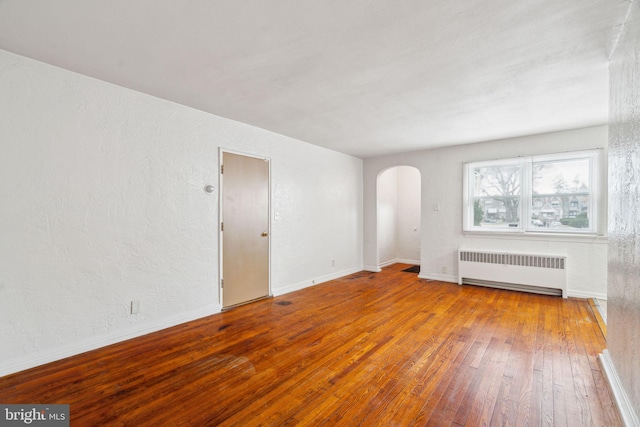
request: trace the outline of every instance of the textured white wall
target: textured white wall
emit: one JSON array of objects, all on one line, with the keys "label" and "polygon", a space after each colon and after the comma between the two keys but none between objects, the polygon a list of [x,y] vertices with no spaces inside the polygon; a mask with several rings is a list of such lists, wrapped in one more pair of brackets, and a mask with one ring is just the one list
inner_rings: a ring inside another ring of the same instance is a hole
[{"label": "textured white wall", "polygon": [[[272,290],[278,294],[362,269],[362,160],[72,73],[0,50],[0,191],[1,199],[0,220],[0,375],[219,311],[218,310],[218,147],[272,158],[272,210],[280,215],[272,224]],[[129,315],[129,302],[140,299],[140,314]],[[203,189],[206,184],[216,185],[216,192],[208,195]]]},{"label": "textured white wall", "polygon": [[609,179],[609,255],[607,320],[608,324],[607,347],[627,397],[635,412],[636,419],[640,419],[640,3],[636,1],[631,4],[627,22],[610,66],[611,90],[610,112]]},{"label": "textured white wall", "polygon": [[[603,148],[602,164],[603,174],[603,201],[599,215],[602,234],[606,233],[606,152],[608,132],[605,126],[570,131],[421,151],[366,159],[364,163],[364,267],[375,272],[376,265],[375,250],[377,244],[375,188],[376,178],[380,171],[396,165],[408,165],[416,167],[420,171],[422,180],[421,239],[421,277],[457,282],[457,251],[459,247],[542,253],[564,254],[568,255],[568,293],[572,296],[590,297],[606,297],[607,267],[607,237],[517,236],[488,236],[473,234],[464,234],[462,230],[462,166],[464,162],[597,148]],[[434,203],[439,205],[439,211],[432,210]]]}]

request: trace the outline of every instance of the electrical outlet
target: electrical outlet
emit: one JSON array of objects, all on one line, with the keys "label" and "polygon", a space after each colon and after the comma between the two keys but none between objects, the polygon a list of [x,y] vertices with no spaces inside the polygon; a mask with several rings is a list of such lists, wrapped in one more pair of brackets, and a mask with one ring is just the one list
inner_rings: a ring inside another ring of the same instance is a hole
[{"label": "electrical outlet", "polygon": [[335,268],[336,262],[334,258],[331,262],[332,264],[332,268]]},{"label": "electrical outlet", "polygon": [[130,314],[138,314],[140,310],[140,301],[138,300],[132,300],[130,306]]},{"label": "electrical outlet", "polygon": [[441,270],[442,274],[447,274],[447,268],[446,266],[442,266]]}]

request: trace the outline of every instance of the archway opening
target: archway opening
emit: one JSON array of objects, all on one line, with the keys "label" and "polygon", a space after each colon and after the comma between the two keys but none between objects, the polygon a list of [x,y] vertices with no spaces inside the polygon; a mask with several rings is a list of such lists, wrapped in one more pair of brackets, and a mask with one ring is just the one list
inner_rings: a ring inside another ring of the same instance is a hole
[{"label": "archway opening", "polygon": [[410,166],[395,166],[383,171],[378,175],[377,188],[377,237],[378,267],[381,268],[395,263],[420,264],[421,228],[421,174],[417,168]]}]

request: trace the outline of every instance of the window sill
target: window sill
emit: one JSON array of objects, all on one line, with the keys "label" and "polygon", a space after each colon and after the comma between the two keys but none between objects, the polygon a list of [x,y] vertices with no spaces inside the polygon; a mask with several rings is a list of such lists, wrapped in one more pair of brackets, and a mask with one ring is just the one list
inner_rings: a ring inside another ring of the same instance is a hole
[{"label": "window sill", "polygon": [[592,233],[577,234],[556,232],[552,233],[520,232],[478,231],[463,231],[463,238],[470,238],[494,239],[505,240],[527,240],[567,242],[602,244],[608,244],[608,237],[604,235],[600,235]]}]

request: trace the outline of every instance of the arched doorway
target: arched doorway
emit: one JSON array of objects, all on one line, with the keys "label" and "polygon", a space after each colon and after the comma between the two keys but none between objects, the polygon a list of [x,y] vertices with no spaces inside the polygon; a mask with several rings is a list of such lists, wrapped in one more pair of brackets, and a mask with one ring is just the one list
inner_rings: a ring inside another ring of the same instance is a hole
[{"label": "arched doorway", "polygon": [[379,268],[399,262],[419,265],[420,261],[421,199],[421,174],[417,168],[410,166],[396,166],[382,171],[377,177],[377,249],[378,257],[377,262]]}]

